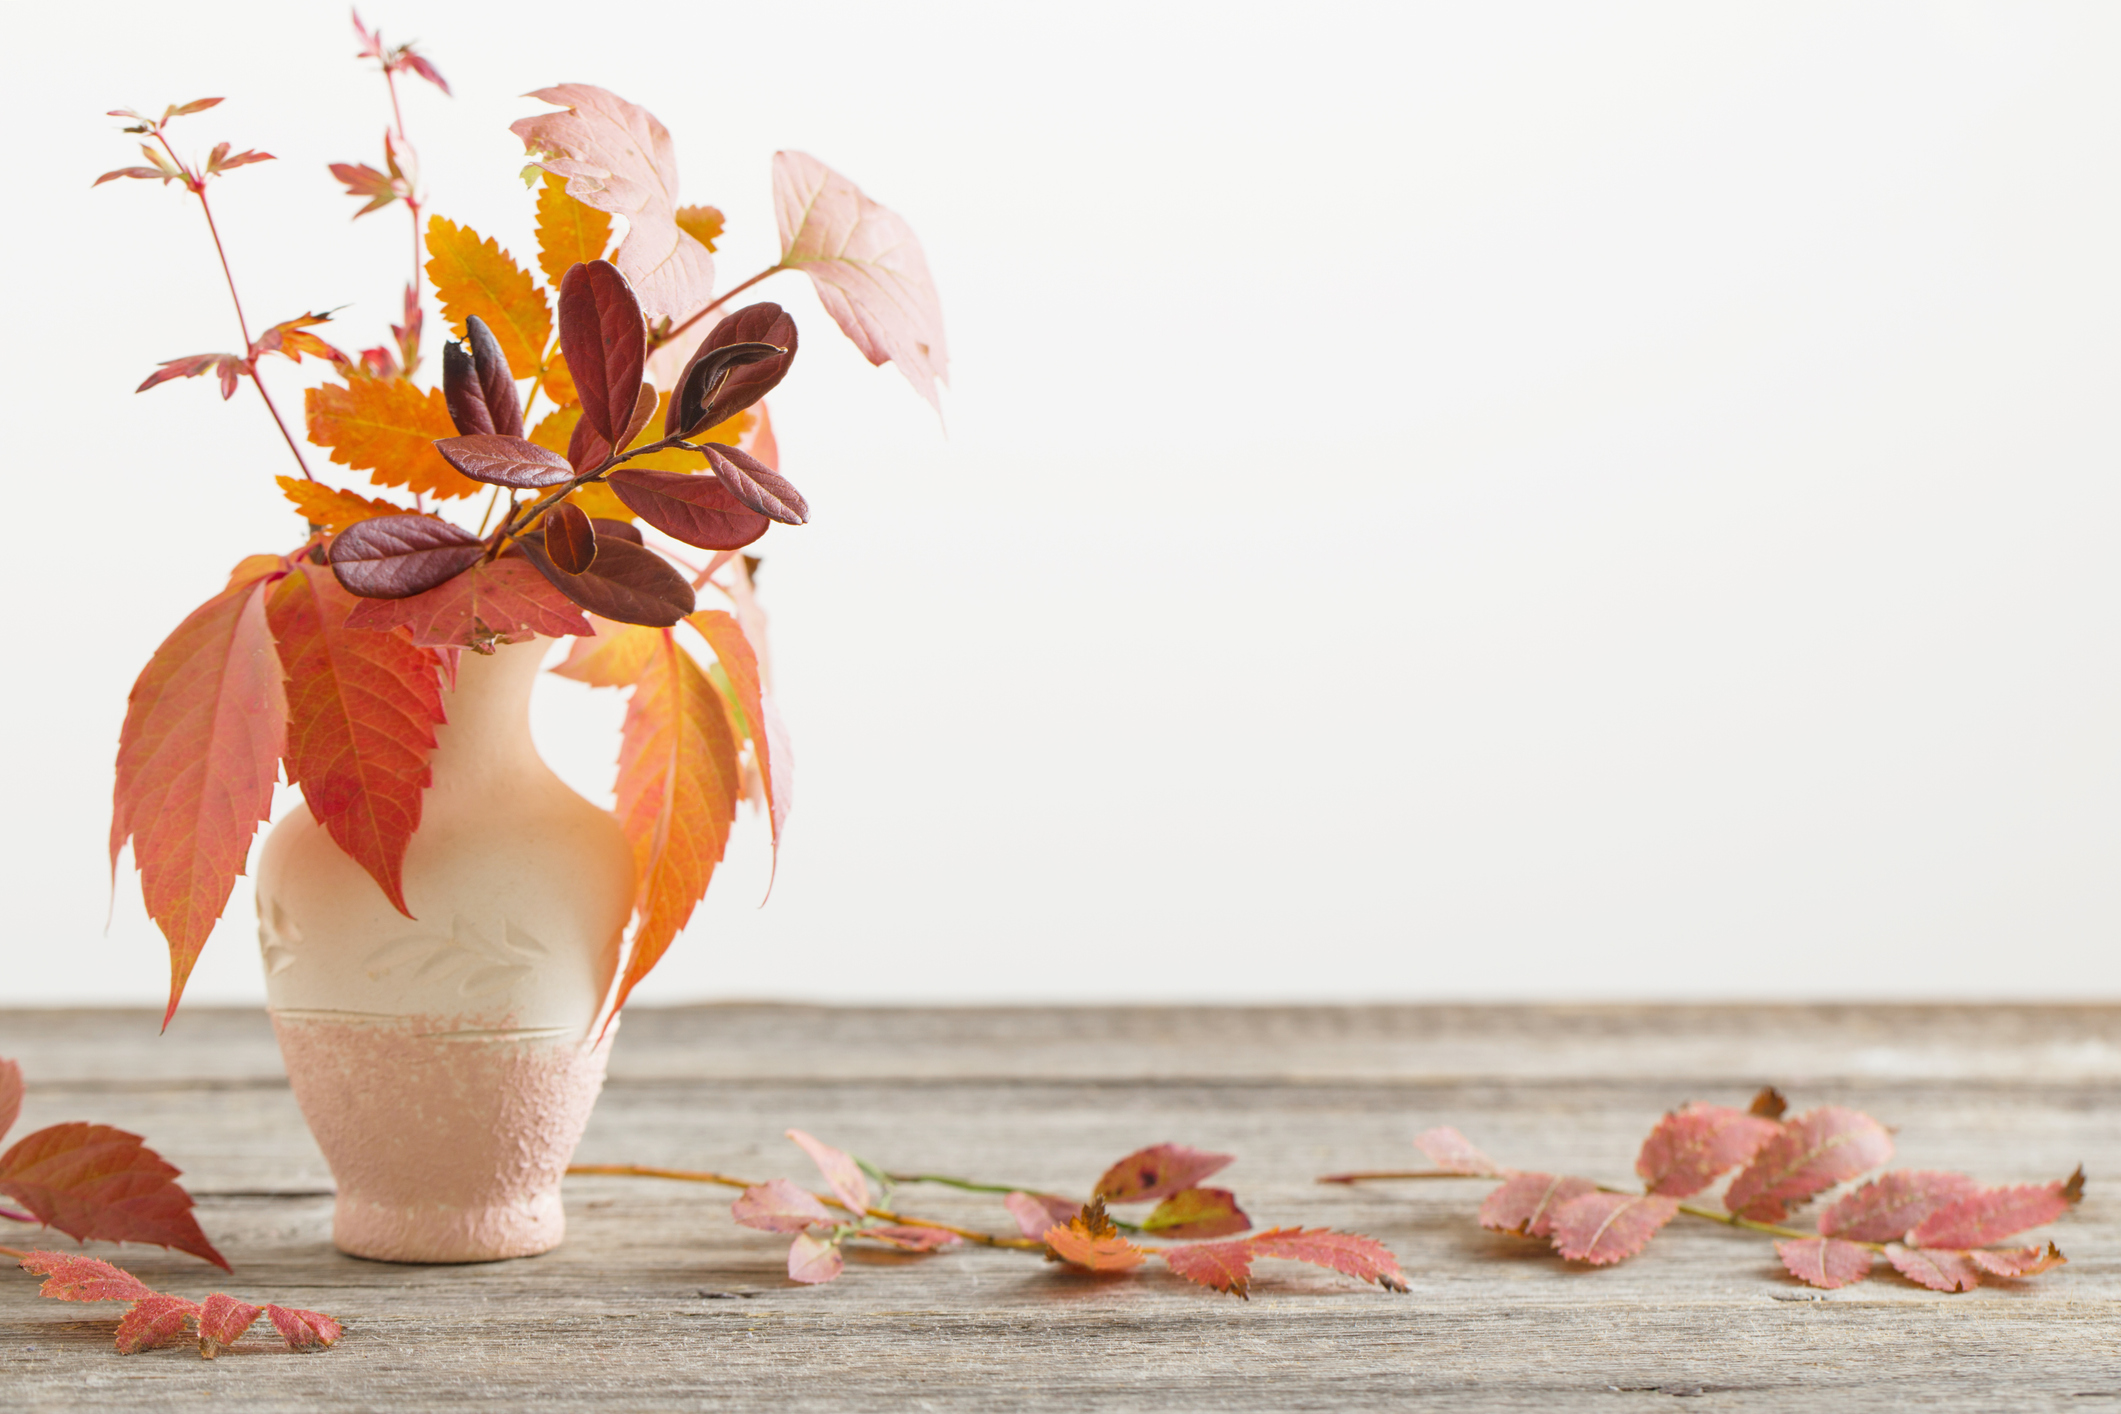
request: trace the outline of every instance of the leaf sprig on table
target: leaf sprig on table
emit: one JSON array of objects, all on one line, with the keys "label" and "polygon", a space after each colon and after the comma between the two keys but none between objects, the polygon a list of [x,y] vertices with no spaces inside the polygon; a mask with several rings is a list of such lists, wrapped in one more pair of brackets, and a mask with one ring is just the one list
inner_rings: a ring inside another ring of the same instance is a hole
[{"label": "leaf sprig on table", "polygon": [[[1401,1178],[1486,1177],[1504,1180],[1483,1200],[1477,1219],[1490,1230],[1547,1242],[1566,1260],[1601,1267],[1635,1257],[1675,1217],[1685,1215],[1769,1235],[1788,1273],[1810,1286],[1834,1290],[1866,1279],[1878,1255],[1907,1280],[1937,1291],[1969,1291],[1986,1282],[2030,1277],[2067,1262],[2057,1245],[1999,1246],[2006,1238],[2055,1221],[2081,1200],[2085,1179],[2081,1165],[2069,1178],[2044,1184],[1985,1186],[1967,1174],[1935,1171],[1888,1171],[1846,1189],[1820,1213],[1812,1232],[1783,1225],[1792,1211],[1885,1165],[1895,1149],[1889,1129],[1867,1114],[1839,1106],[1823,1106],[1786,1120],[1785,1098],[1770,1086],[1746,1110],[1692,1102],[1658,1120],[1635,1159],[1640,1190],[1607,1185],[1585,1177],[1512,1169],[1487,1156],[1453,1127],[1430,1128],[1414,1140],[1436,1169],[1327,1175],[1320,1182],[1348,1183]],[[1735,1169],[1718,1209],[1686,1202]]]},{"label": "leaf sprig on table", "polygon": [[45,1251],[21,1253],[17,1264],[25,1271],[48,1276],[39,1293],[50,1299],[69,1301],[123,1301],[130,1303],[115,1332],[114,1343],[119,1354],[134,1354],[194,1338],[201,1357],[210,1360],[239,1340],[262,1315],[279,1333],[290,1350],[303,1352],[327,1348],[340,1340],[344,1328],[336,1319],[318,1312],[269,1303],[259,1306],[216,1292],[199,1302],[154,1290],[127,1271],[91,1256]]}]

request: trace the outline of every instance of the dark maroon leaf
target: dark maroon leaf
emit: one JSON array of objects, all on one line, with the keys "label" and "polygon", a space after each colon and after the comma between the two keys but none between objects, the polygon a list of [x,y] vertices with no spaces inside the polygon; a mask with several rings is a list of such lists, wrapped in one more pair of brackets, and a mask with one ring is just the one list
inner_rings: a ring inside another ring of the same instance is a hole
[{"label": "dark maroon leaf", "polygon": [[513,377],[495,338],[480,316],[469,316],[465,344],[449,343],[444,347],[444,390],[450,414],[461,435],[486,433],[522,437],[524,429],[523,416]]},{"label": "dark maroon leaf", "polygon": [[570,266],[561,282],[558,303],[560,342],[581,403],[583,418],[609,445],[620,446],[636,405],[646,357],[646,326],[637,298],[626,280],[611,263],[600,260]]},{"label": "dark maroon leaf", "polygon": [[[716,425],[759,400],[783,379],[797,351],[796,323],[776,303],[762,302],[732,313],[713,328],[680,375],[666,419],[665,435],[693,435]],[[727,357],[726,350],[761,344],[782,352],[738,360]]]},{"label": "dark maroon leaf", "polygon": [[451,523],[427,516],[407,514],[377,517],[356,522],[331,540],[328,557],[338,582],[351,593],[361,597],[389,599],[406,598],[437,587],[477,563],[484,549],[479,538]]},{"label": "dark maroon leaf", "polygon": [[785,524],[800,525],[807,521],[807,505],[798,491],[780,474],[748,454],[725,444],[709,443],[703,449],[710,465],[723,485],[743,503],[758,513]]},{"label": "dark maroon leaf", "polygon": [[607,462],[611,455],[611,444],[584,417],[577,419],[569,440],[567,459],[578,475],[593,472]]},{"label": "dark maroon leaf", "polygon": [[515,542],[532,565],[575,604],[614,621],[669,628],[694,610],[695,602],[692,587],[667,561],[652,551],[619,538],[602,542],[594,565],[588,573],[574,576],[559,569],[547,554],[540,535],[533,533]]},{"label": "dark maroon leaf", "polygon": [[543,522],[545,548],[555,567],[567,574],[577,576],[588,572],[599,554],[594,530],[588,517],[575,505],[563,501],[547,513]]},{"label": "dark maroon leaf", "polygon": [[436,440],[435,445],[445,460],[470,479],[517,489],[546,488],[571,481],[576,474],[568,462],[545,448],[515,435],[476,434]]},{"label": "dark maroon leaf", "polygon": [[641,531],[631,522],[611,518],[595,517],[590,520],[600,540],[615,537],[625,539],[636,545],[644,545],[644,540]]},{"label": "dark maroon leaf", "polygon": [[452,341],[444,344],[443,353],[444,368],[443,385],[449,416],[460,435],[492,435],[495,430],[471,354],[462,344]]},{"label": "dark maroon leaf", "polygon": [[608,484],[622,502],[650,525],[688,544],[707,549],[737,549],[757,541],[771,525],[770,519],[745,506],[716,478],[634,468],[622,468],[610,474]]}]

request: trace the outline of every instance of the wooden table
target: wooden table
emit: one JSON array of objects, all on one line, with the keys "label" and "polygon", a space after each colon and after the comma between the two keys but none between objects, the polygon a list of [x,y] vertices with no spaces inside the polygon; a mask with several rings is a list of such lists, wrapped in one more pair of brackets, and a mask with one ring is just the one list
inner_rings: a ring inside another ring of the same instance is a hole
[{"label": "wooden table", "polygon": [[[350,1327],[337,1350],[297,1357],[256,1340],[210,1364],[184,1348],[119,1358],[108,1344],[118,1308],[43,1302],[28,1275],[0,1273],[0,1407],[255,1410],[579,1409],[1286,1410],[1425,1407],[1620,1411],[1687,1397],[1724,1409],[2121,1409],[2121,1206],[2107,1177],[2121,1172],[2121,1007],[1526,1007],[879,1009],[724,1006],[631,1013],[580,1158],[816,1180],[782,1130],[795,1125],[880,1162],[1078,1192],[1129,1149],[1169,1139],[1238,1155],[1223,1177],[1261,1223],[1341,1226],[1385,1240],[1406,1265],[1413,1290],[1397,1296],[1304,1266],[1264,1264],[1249,1302],[1213,1294],[1164,1272],[1100,1281],[997,1250],[856,1258],[836,1284],[803,1288],[784,1279],[784,1240],[733,1225],[726,1190],[631,1178],[569,1180],[569,1242],[543,1258],[476,1266],[406,1267],[349,1259],[329,1246],[330,1177],[296,1112],[262,1013],[188,1008],[163,1039],[145,1012],[0,1012],[0,1052],[22,1061],[31,1093],[21,1127],[87,1118],[135,1129],[184,1170],[206,1228],[237,1267],[233,1279],[157,1249],[104,1249],[154,1284],[198,1298],[213,1289],[325,1310]],[[2054,1231],[2071,1265],[2021,1285],[1942,1297],[1887,1275],[1826,1295],[1785,1277],[1764,1239],[1682,1218],[1638,1261],[1590,1272],[1474,1225],[1479,1180],[1322,1188],[1326,1171],[1419,1165],[1409,1137],[1430,1124],[1455,1124],[1505,1162],[1627,1181],[1640,1137],[1663,1110],[1689,1098],[1739,1103],[1771,1081],[1800,1108],[1827,1101],[1865,1108],[1897,1128],[1900,1166],[1964,1168],[1991,1182],[2045,1180],[2086,1164],[2088,1199]],[[1009,1226],[997,1200],[921,1187],[901,1192],[904,1209],[999,1232]]]}]

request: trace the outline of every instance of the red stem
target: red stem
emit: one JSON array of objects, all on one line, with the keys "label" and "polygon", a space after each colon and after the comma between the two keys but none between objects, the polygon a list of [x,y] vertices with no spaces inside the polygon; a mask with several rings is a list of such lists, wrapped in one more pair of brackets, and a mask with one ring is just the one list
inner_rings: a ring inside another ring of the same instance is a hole
[{"label": "red stem", "polygon": [[680,324],[671,329],[658,343],[668,343],[727,301],[772,275],[788,267],[777,264],[754,275],[717,298]]}]

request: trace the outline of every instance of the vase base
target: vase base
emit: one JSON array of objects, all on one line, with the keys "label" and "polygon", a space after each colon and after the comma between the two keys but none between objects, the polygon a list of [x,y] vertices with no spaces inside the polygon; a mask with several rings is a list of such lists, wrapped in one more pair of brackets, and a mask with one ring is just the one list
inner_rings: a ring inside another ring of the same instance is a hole
[{"label": "vase base", "polygon": [[564,1238],[565,1222],[560,1195],[556,1189],[521,1202],[458,1210],[437,1205],[403,1205],[370,1201],[356,1195],[340,1194],[334,1208],[333,1243],[341,1252],[364,1259],[413,1264],[445,1264],[483,1262],[538,1255],[556,1248]]}]

